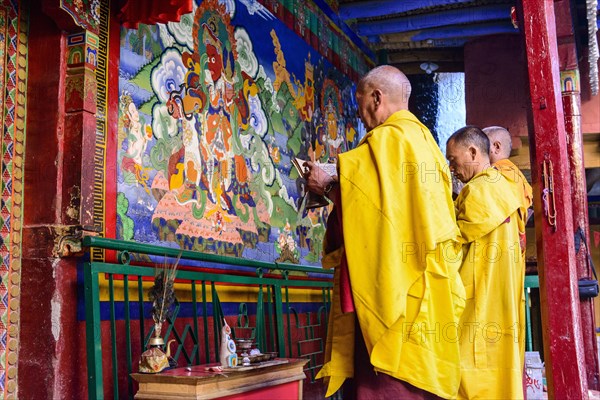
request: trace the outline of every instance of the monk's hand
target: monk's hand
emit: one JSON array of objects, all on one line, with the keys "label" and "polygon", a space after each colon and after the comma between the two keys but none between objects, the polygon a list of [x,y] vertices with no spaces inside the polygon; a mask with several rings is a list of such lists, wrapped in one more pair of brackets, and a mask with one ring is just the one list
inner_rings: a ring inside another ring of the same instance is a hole
[{"label": "monk's hand", "polygon": [[303,165],[305,169],[304,177],[307,183],[307,189],[312,192],[323,196],[325,187],[330,183],[334,181],[334,178],[332,177],[314,163],[310,161],[306,161]]}]

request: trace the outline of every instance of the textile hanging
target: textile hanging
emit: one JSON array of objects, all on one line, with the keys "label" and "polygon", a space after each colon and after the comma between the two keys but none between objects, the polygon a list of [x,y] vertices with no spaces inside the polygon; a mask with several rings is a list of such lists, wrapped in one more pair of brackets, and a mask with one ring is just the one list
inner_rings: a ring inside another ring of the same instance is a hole
[{"label": "textile hanging", "polygon": [[178,22],[181,16],[193,12],[193,0],[125,0],[123,5],[120,10],[119,16],[122,26],[131,29],[137,29],[139,23],[148,24],[174,22]]}]

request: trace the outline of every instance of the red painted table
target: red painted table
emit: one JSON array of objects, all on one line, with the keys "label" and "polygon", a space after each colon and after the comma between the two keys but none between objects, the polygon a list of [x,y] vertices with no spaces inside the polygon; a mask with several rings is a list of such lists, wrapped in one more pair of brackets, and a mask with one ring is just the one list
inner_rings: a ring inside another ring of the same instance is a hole
[{"label": "red painted table", "polygon": [[309,361],[304,359],[276,359],[247,367],[226,368],[222,373],[209,372],[206,368],[217,364],[195,366],[188,368],[179,368],[170,370],[157,374],[147,374],[135,373],[131,375],[139,384],[139,389],[134,399],[159,399],[163,400],[176,399],[241,399],[248,400],[281,399],[302,399],[302,382],[305,377],[303,366]]}]

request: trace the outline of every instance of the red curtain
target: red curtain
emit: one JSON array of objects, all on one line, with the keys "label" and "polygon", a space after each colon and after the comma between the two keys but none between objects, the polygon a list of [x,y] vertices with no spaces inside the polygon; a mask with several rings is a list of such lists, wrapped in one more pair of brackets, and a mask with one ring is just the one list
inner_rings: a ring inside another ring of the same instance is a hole
[{"label": "red curtain", "polygon": [[123,5],[120,10],[119,16],[121,22],[124,27],[132,29],[137,29],[139,23],[146,24],[164,23],[178,21],[182,15],[192,12],[193,8],[193,0],[125,0]]}]

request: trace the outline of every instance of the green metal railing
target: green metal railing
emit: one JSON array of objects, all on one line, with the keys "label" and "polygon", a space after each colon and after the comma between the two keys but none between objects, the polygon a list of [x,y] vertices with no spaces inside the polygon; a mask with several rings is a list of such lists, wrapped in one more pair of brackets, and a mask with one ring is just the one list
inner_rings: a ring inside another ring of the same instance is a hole
[{"label": "green metal railing", "polygon": [[[322,364],[332,284],[332,273],[314,267],[243,259],[95,237],[86,237],[83,244],[92,254],[92,249],[116,250],[116,262],[84,262],[85,315],[88,380],[88,394],[90,399],[116,398],[133,398],[135,385],[129,374],[137,371],[137,363],[154,331],[147,293],[156,272],[151,257],[181,258],[176,275],[176,293],[185,297],[186,301],[177,302],[173,315],[166,322],[161,336],[167,341],[174,339],[177,346],[173,356],[180,366],[204,364],[218,361],[219,336],[224,314],[219,296],[232,290],[244,296],[246,300],[237,302],[237,322],[227,316],[235,335],[253,338],[261,351],[275,351],[282,357],[301,357],[309,359],[306,369],[310,383]],[[310,300],[294,303],[289,299],[294,295]],[[202,267],[184,267],[191,262],[202,262]],[[240,267],[235,269],[215,269],[215,265]],[[306,310],[299,310],[296,305],[308,305]]]}]

